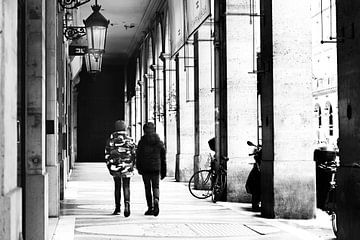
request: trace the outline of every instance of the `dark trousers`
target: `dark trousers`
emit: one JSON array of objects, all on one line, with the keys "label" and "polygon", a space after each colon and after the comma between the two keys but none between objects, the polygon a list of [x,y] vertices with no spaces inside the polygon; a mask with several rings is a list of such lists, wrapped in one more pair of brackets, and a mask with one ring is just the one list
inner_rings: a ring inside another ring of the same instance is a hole
[{"label": "dark trousers", "polygon": [[153,208],[153,202],[158,201],[159,201],[159,178],[160,178],[159,174],[143,174],[142,176],[145,188],[145,193],[146,197],[147,205],[149,209]]},{"label": "dark trousers", "polygon": [[121,203],[121,181],[123,186],[124,203],[129,202],[130,202],[130,178],[113,177],[115,185],[115,189],[114,193],[115,197],[115,205],[117,209],[120,209]]}]

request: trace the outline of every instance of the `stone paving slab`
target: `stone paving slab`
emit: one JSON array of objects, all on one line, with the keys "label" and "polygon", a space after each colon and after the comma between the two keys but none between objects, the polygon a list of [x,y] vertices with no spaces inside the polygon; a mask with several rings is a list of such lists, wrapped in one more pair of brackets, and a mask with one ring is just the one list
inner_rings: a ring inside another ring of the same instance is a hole
[{"label": "stone paving slab", "polygon": [[189,239],[222,239],[226,240],[241,239],[275,239],[279,240],[286,239],[304,239],[308,240],[315,239],[333,239],[331,224],[322,226],[316,224],[316,220],[305,220],[298,222],[292,220],[268,219],[261,218],[258,213],[250,211],[250,204],[221,202],[213,204],[210,199],[200,200],[192,197],[187,188],[187,184],[175,182],[171,177],[160,183],[160,213],[158,217],[143,215],[146,209],[145,195],[141,177],[137,175],[131,179],[131,216],[126,219],[123,215],[111,216],[114,206],[113,201],[113,181],[104,164],[100,163],[77,163],[66,188],[65,199],[61,204],[61,216],[53,240],[95,240],[126,239],[130,240],[141,239],[174,239],[178,240]]}]

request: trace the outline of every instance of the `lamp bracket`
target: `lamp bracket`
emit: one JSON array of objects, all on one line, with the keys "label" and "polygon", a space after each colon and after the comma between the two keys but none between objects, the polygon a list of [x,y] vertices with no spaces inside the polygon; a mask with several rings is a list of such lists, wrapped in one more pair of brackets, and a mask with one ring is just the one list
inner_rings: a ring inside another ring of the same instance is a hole
[{"label": "lamp bracket", "polygon": [[249,13],[233,12],[225,12],[225,15],[228,16],[243,16],[258,17],[264,17],[264,14],[254,13]]},{"label": "lamp bracket", "polygon": [[69,40],[74,40],[82,37],[86,35],[86,29],[85,27],[73,26],[69,26],[65,28],[64,29],[64,36]]},{"label": "lamp bracket", "polygon": [[150,79],[153,78],[153,75],[148,73],[145,73],[144,76],[144,78]]},{"label": "lamp bracket", "polygon": [[80,6],[84,4],[85,4],[91,0],[58,0],[58,4],[64,9],[76,9]]},{"label": "lamp bracket", "polygon": [[163,70],[163,66],[158,65],[154,64],[152,64],[151,66],[150,64],[150,69],[153,71],[159,70]]},{"label": "lamp bracket", "polygon": [[164,62],[166,60],[171,59],[171,54],[163,52],[161,52],[159,58]]}]

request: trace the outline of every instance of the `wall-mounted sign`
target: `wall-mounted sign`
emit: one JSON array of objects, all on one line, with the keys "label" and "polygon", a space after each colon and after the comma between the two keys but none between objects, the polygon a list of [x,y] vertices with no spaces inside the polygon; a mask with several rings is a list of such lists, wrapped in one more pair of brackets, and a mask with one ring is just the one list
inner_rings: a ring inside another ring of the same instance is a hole
[{"label": "wall-mounted sign", "polygon": [[80,46],[74,45],[70,45],[69,48],[69,55],[72,56],[80,56],[84,55],[87,51],[88,46]]},{"label": "wall-mounted sign", "polygon": [[171,47],[171,56],[174,56],[184,44],[185,43],[184,38],[185,37],[184,32],[184,2],[181,0],[169,0],[168,4],[169,8],[170,22]]},{"label": "wall-mounted sign", "polygon": [[210,7],[211,5],[210,0],[187,0],[189,1],[185,1],[186,5],[186,17],[187,29],[186,33],[187,37],[188,38],[195,32],[208,17],[211,13]]},{"label": "wall-mounted sign", "polygon": [[185,42],[201,25],[211,14],[211,4],[210,0],[169,0],[168,5],[169,9],[170,23],[171,45],[171,58],[178,52],[180,48],[184,46]]}]

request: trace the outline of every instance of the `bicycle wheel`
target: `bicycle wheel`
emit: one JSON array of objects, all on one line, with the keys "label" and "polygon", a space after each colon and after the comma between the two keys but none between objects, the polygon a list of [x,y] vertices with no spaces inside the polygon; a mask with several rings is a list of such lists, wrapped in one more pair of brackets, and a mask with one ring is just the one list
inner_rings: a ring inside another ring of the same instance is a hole
[{"label": "bicycle wheel", "polygon": [[212,193],[211,190],[212,190],[211,183],[211,178],[212,174],[210,170],[202,170],[195,172],[189,181],[188,186],[190,193],[195,197],[199,199],[204,199],[210,197]]},{"label": "bicycle wheel", "polygon": [[220,174],[216,177],[215,182],[213,186],[212,193],[212,201],[215,203],[222,198],[226,188],[227,182],[227,175],[225,171],[224,170],[220,170]]}]

